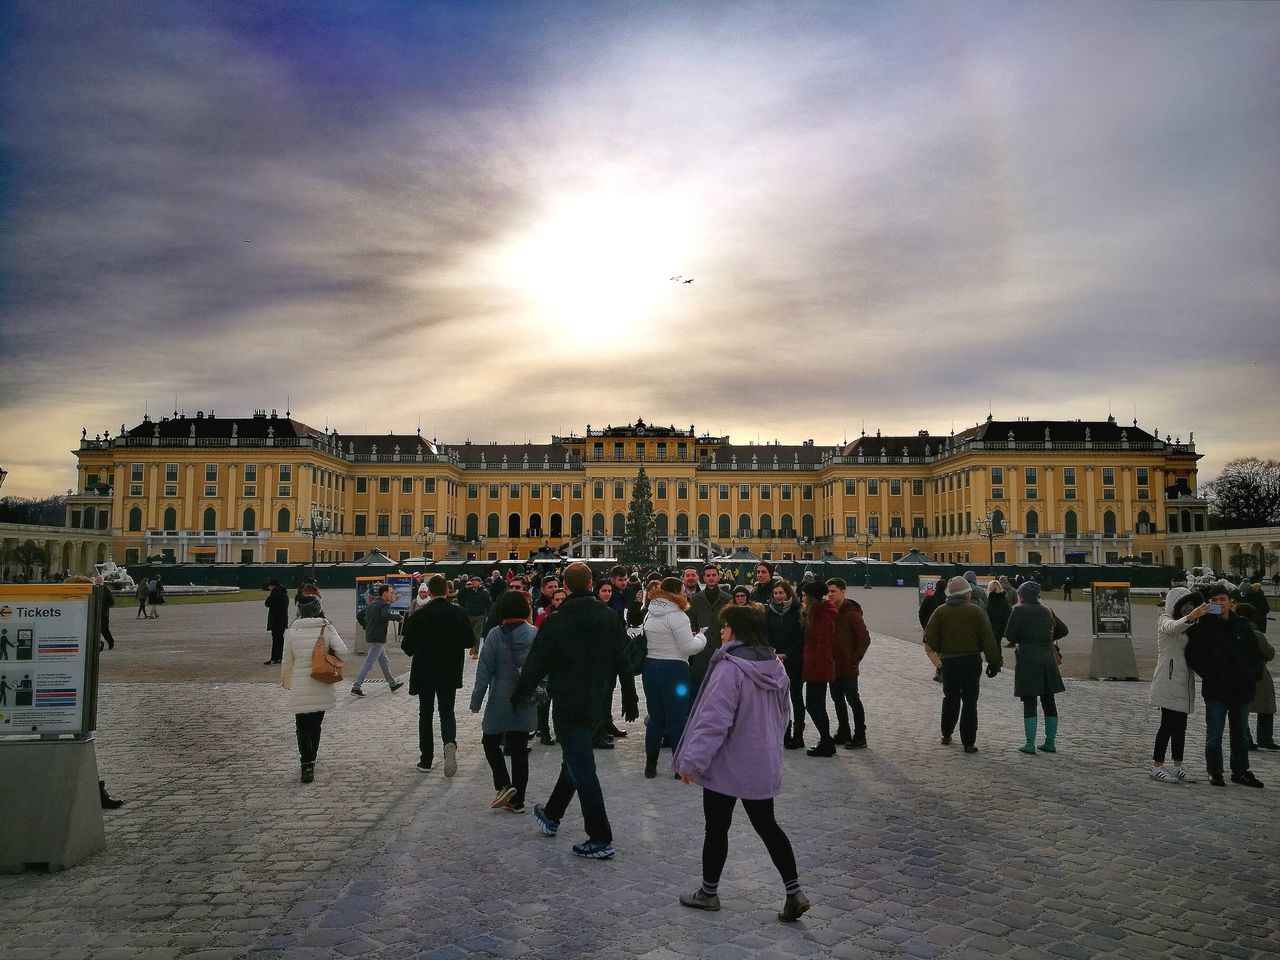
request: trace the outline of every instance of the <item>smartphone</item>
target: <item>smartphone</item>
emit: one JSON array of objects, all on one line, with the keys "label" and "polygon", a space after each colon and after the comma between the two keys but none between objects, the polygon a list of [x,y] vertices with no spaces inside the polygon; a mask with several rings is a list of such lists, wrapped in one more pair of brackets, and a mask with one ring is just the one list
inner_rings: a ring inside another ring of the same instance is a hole
[{"label": "smartphone", "polygon": [[1222,611],[1222,606],[1219,604],[1208,604],[1208,612],[1213,615],[1220,615]]}]

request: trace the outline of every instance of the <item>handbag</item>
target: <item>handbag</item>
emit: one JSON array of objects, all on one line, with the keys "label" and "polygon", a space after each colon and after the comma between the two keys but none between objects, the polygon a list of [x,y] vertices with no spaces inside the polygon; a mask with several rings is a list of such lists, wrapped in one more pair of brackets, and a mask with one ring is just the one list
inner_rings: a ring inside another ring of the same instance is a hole
[{"label": "handbag", "polygon": [[[541,706],[551,701],[547,686],[547,678],[544,676],[533,689],[520,703]],[[504,630],[504,637],[507,641],[507,653],[515,662],[515,653],[514,646],[509,637]],[[524,664],[516,662],[517,686],[523,677]]]},{"label": "handbag", "polygon": [[336,684],[343,680],[342,670],[343,666],[343,660],[328,649],[324,634],[324,627],[322,626],[312,653],[311,678],[317,681],[328,684]]},{"label": "handbag", "polygon": [[1056,618],[1052,610],[1046,607],[1050,616],[1050,642],[1053,649],[1057,666],[1061,667],[1063,660],[1062,653],[1058,643],[1054,637],[1056,632],[1055,628]]}]

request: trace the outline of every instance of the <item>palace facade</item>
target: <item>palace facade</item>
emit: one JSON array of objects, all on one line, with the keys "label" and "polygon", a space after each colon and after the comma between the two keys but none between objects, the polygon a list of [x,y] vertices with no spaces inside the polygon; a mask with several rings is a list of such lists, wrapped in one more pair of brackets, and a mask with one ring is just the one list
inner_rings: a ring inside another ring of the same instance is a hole
[{"label": "palace facade", "polygon": [[[952,435],[864,436],[845,444],[745,445],[687,428],[635,422],[526,444],[442,443],[415,434],[342,435],[261,410],[248,417],[176,416],[144,421],[116,436],[83,437],[77,450],[79,490],[68,502],[68,525],[110,534],[114,558],[129,564],[159,555],[178,562],[304,562],[357,560],[376,548],[394,558],[524,559],[541,549],[576,557],[612,557],[620,545],[634,482],[642,467],[651,480],[660,541],[669,562],[718,556],[742,546],[767,559],[898,559],[913,549],[943,561],[1012,563],[1113,562],[1130,557],[1160,564],[1173,561],[1166,535],[1206,529],[1206,503],[1196,494],[1196,446],[1114,421],[986,421]],[[316,537],[297,528],[314,516]]]}]

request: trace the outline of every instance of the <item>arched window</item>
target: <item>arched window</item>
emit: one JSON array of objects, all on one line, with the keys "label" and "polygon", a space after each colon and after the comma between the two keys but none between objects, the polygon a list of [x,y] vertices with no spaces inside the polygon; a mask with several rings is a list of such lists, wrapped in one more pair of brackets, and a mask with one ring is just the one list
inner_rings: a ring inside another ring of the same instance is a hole
[{"label": "arched window", "polygon": [[706,514],[700,514],[697,519],[698,537],[708,539],[710,538],[710,517]]},{"label": "arched window", "polygon": [[85,508],[83,518],[84,528],[93,530],[96,526],[96,508],[90,505]]},{"label": "arched window", "polygon": [[750,516],[744,513],[739,515],[738,524],[735,532],[737,536],[752,536],[752,525]]},{"label": "arched window", "polygon": [[657,536],[666,539],[669,535],[669,521],[666,513],[658,513],[655,518],[655,531]]},{"label": "arched window", "polygon": [[1152,532],[1150,516],[1147,511],[1140,511],[1137,517],[1137,532],[1141,534],[1148,534]]},{"label": "arched window", "polygon": [[814,520],[813,516],[809,514],[804,514],[801,519],[801,535],[805,538],[814,538]]},{"label": "arched window", "polygon": [[476,541],[479,537],[479,519],[478,514],[470,513],[465,516],[465,538],[469,541]]},{"label": "arched window", "polygon": [[496,513],[491,513],[487,515],[486,524],[486,536],[491,539],[500,537],[500,516]]},{"label": "arched window", "polygon": [[162,527],[164,531],[171,532],[176,531],[177,515],[176,508],[169,507],[164,510]]},{"label": "arched window", "polygon": [[617,538],[625,537],[626,522],[624,514],[620,513],[614,513],[612,520],[612,535]]},{"label": "arched window", "polygon": [[1027,511],[1026,518],[1026,533],[1029,535],[1039,535],[1039,525],[1038,514],[1035,510]]},{"label": "arched window", "polygon": [[518,538],[521,534],[521,519],[519,513],[511,513],[508,518],[508,537],[513,538]]},{"label": "arched window", "polygon": [[134,532],[141,531],[142,527],[142,512],[140,508],[136,506],[130,509],[128,516],[128,527],[129,531]]},{"label": "arched window", "polygon": [[202,527],[205,532],[214,532],[217,526],[216,515],[216,510],[212,507],[208,507],[203,511],[202,522]]},{"label": "arched window", "polygon": [[1181,528],[1182,532],[1192,532],[1193,528],[1192,525],[1191,512],[1185,509],[1181,511]]},{"label": "arched window", "polygon": [[788,514],[783,514],[780,519],[780,527],[779,534],[784,537],[794,537],[795,533],[792,516]]},{"label": "arched window", "polygon": [[529,529],[532,535],[536,536],[540,536],[542,531],[542,521],[540,513],[531,513],[529,520]]},{"label": "arched window", "polygon": [[718,517],[717,527],[718,531],[717,536],[722,539],[726,539],[731,537],[731,517],[727,514],[720,514]]},{"label": "arched window", "polygon": [[242,530],[245,532],[254,532],[256,529],[256,511],[251,507],[246,507],[242,514]]},{"label": "arched window", "polygon": [[689,518],[687,514],[681,513],[676,516],[675,530],[677,537],[688,537],[689,533]]},{"label": "arched window", "polygon": [[1078,521],[1077,514],[1072,510],[1067,510],[1064,516],[1064,532],[1066,536],[1073,537],[1078,536]]},{"label": "arched window", "polygon": [[772,538],[774,533],[771,516],[768,514],[762,514],[760,521],[760,526],[761,536],[767,538]]},{"label": "arched window", "polygon": [[1103,516],[1103,531],[1105,535],[1115,535],[1117,526],[1116,516],[1113,511],[1107,510]]},{"label": "arched window", "polygon": [[583,530],[583,520],[582,515],[578,513],[573,513],[570,518],[570,535],[574,537],[578,537],[582,536]]},{"label": "arched window", "polygon": [[603,513],[595,513],[592,517],[591,527],[593,535],[603,536],[606,531],[606,522]]},{"label": "arched window", "polygon": [[1001,510],[996,510],[992,512],[992,529],[995,534],[1003,534],[1006,530],[1005,516]]},{"label": "arched window", "polygon": [[549,536],[553,538],[558,538],[562,536],[562,518],[560,514],[556,513],[549,516]]},{"label": "arched window", "polygon": [[277,517],[277,532],[283,533],[287,533],[291,531],[291,515],[288,507],[281,507],[278,512]]}]

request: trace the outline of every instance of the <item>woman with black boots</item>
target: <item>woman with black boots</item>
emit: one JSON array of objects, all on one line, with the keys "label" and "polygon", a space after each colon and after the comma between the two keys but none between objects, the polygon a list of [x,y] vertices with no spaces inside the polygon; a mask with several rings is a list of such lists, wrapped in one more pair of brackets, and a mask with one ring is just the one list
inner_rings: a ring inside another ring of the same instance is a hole
[{"label": "woman with black boots", "polygon": [[646,653],[642,670],[642,680],[647,712],[645,735],[646,762],[644,776],[651,779],[656,777],[659,753],[664,737],[673,745],[680,744],[689,711],[691,682],[689,658],[703,650],[706,644],[705,633],[693,633],[686,611],[689,604],[683,595],[681,582],[675,578],[666,578],[657,590],[648,594],[648,609],[644,622]]},{"label": "woman with black boots", "polygon": [[286,632],[282,661],[282,685],[291,692],[290,706],[295,716],[296,735],[301,765],[301,783],[313,782],[317,751],[325,712],[336,705],[336,685],[324,683],[311,677],[313,650],[322,641],[327,651],[341,657],[347,655],[347,647],[335,628],[325,617],[318,592],[314,586],[303,586],[298,605],[299,616]]},{"label": "woman with black boots", "polygon": [[807,712],[819,736],[818,744],[805,752],[812,757],[833,757],[836,752],[836,745],[830,733],[829,719],[826,708],[828,688],[836,679],[834,653],[836,625],[839,615],[835,604],[828,598],[826,584],[814,580],[803,584],[804,606],[800,617],[804,632],[803,653],[803,674]]},{"label": "woman with black boots", "polygon": [[771,599],[765,609],[766,633],[770,646],[776,651],[785,668],[790,684],[791,716],[784,739],[785,749],[802,749],[804,745],[805,713],[804,701],[803,664],[804,631],[800,618],[800,604],[791,585],[783,579],[774,579],[770,593]]}]

